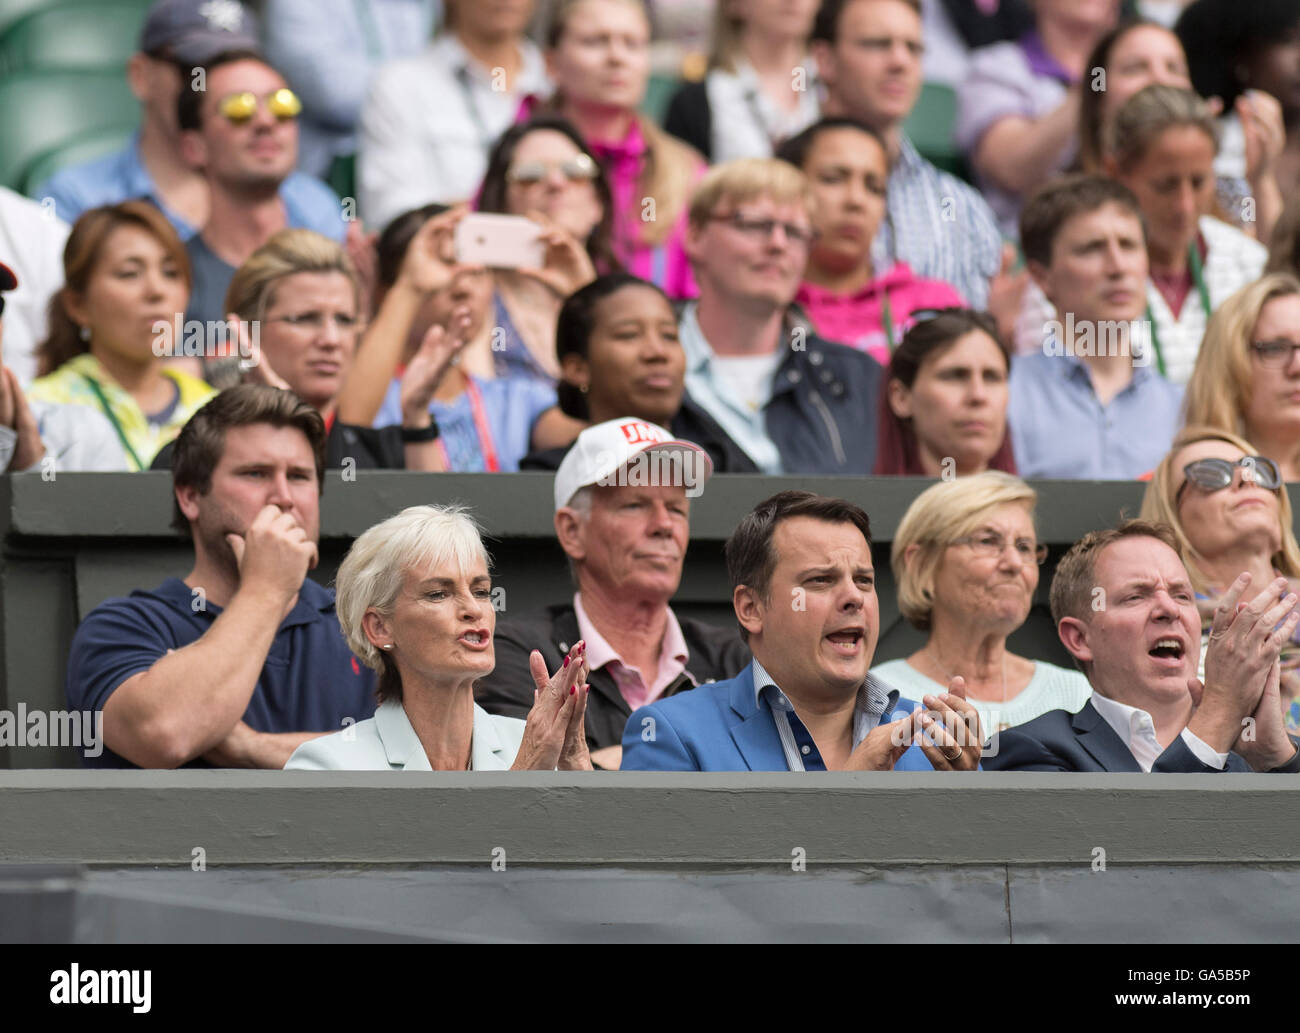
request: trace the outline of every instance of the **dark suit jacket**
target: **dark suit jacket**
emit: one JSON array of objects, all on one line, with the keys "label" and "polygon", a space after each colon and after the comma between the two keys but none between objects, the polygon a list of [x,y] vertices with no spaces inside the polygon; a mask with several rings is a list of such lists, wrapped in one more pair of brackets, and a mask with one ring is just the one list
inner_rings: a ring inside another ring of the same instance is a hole
[{"label": "dark suit jacket", "polygon": [[[552,673],[579,637],[578,622],[571,602],[549,607],[539,615],[499,622],[494,635],[496,666],[492,673],[475,685],[475,701],[490,714],[526,719],[533,702],[534,682],[528,665],[531,650],[539,649]],[[700,684],[728,679],[745,669],[752,657],[735,628],[722,628],[678,616],[678,620],[688,651],[687,672]],[[587,742],[592,750],[620,744],[631,711],[610,673],[602,669],[591,672],[586,715]],[[691,688],[694,683],[685,672],[664,690],[663,698]]]},{"label": "dark suit jacket", "polygon": [[[1029,722],[994,735],[981,760],[983,768],[990,771],[1142,772],[1131,751],[1089,701],[1076,715],[1064,710],[1051,711]],[[1220,773],[1201,762],[1179,736],[1157,759],[1151,773]],[[1252,770],[1238,754],[1230,752],[1225,772],[1244,772]]]}]

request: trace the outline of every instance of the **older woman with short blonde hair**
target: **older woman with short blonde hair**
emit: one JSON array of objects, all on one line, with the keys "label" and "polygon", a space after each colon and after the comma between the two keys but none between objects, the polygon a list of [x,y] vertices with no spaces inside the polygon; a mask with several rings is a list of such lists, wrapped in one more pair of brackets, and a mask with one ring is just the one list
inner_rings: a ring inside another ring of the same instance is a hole
[{"label": "older woman with short blonde hair", "polygon": [[977,708],[986,733],[1021,724],[1053,709],[1079,710],[1092,692],[1082,673],[1016,655],[1007,650],[1006,638],[1027,620],[1047,547],[1038,542],[1033,520],[1037,493],[1021,479],[1001,471],[990,471],[937,483],[920,494],[905,513],[892,544],[891,565],[897,585],[900,612],[917,628],[930,632],[926,645],[911,656],[873,667],[873,673],[910,700],[943,693],[954,676],[965,678],[967,699]]},{"label": "older woman with short blonde hair", "polygon": [[584,728],[587,689],[585,643],[577,642],[552,678],[537,651],[530,658],[537,700],[526,720],[489,715],[474,702],[474,683],[494,670],[495,609],[487,556],[478,527],[462,506],[414,506],[367,530],[356,540],[339,569],[336,585],[336,614],[351,650],[379,675],[377,688],[380,704],[374,717],[341,732],[306,742],[291,756],[287,769],[402,770],[591,770]]},{"label": "older woman with short blonde hair", "polygon": [[1300,330],[1300,279],[1286,272],[1267,275],[1236,292],[1221,305],[1210,320],[1185,396],[1186,424],[1220,429],[1253,442],[1261,454],[1277,462],[1284,480],[1300,479]]},{"label": "older woman with short blonde hair", "polygon": [[[1278,465],[1243,437],[1217,428],[1202,425],[1185,427],[1159,465],[1145,491],[1140,518],[1169,525],[1177,539],[1196,595],[1202,622],[1202,666],[1214,611],[1221,597],[1243,571],[1252,579],[1242,592],[1240,602],[1249,602],[1279,575],[1292,581],[1292,591],[1300,591],[1300,547],[1294,534],[1292,509]],[[1283,649],[1282,693],[1288,731],[1300,731],[1300,642],[1299,638]]]}]

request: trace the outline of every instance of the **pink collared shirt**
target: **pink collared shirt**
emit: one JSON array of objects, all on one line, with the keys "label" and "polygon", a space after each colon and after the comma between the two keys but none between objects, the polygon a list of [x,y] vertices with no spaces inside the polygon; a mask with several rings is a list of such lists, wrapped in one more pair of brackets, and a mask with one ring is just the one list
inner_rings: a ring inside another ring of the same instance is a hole
[{"label": "pink collared shirt", "polygon": [[670,607],[667,611],[667,617],[656,677],[648,686],[640,670],[625,664],[612,647],[594,627],[583,606],[580,593],[575,593],[573,603],[580,636],[585,643],[589,670],[607,668],[628,705],[633,711],[656,700],[686,669],[688,651],[679,623]]}]

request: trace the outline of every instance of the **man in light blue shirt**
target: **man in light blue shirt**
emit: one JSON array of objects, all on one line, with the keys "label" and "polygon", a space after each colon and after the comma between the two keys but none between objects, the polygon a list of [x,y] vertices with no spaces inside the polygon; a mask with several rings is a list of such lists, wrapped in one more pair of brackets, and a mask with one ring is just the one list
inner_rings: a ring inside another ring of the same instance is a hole
[{"label": "man in light blue shirt", "polygon": [[1056,308],[1059,317],[1043,326],[1042,351],[1016,356],[1011,369],[1008,418],[1018,472],[1023,476],[1081,479],[1134,479],[1152,470],[1168,448],[1181,422],[1182,388],[1167,381],[1150,364],[1149,331],[1144,320],[1148,264],[1143,223],[1137,200],[1125,186],[1098,176],[1077,175],[1053,181],[1029,198],[1021,214],[1021,234],[1029,272]]},{"label": "man in light blue shirt", "polygon": [[[238,2],[206,3],[199,0],[163,0],[152,7],[141,33],[140,51],[128,61],[128,79],[143,108],[140,128],[123,150],[92,161],[60,170],[34,193],[37,198],[52,197],[58,216],[70,223],[88,209],[133,198],[148,198],[164,212],[183,240],[189,240],[210,217],[209,185],[202,171],[187,164],[182,155],[176,103],[182,87],[190,84],[193,70],[225,52],[258,50],[254,17]],[[297,172],[285,176],[277,189],[288,226],[308,228],[342,241],[345,228],[338,200],[323,182]]]}]

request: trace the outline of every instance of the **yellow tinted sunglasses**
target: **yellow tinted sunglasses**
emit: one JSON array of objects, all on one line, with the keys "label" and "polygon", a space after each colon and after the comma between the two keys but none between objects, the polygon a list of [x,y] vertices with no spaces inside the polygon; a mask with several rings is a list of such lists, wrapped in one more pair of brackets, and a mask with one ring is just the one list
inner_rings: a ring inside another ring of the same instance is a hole
[{"label": "yellow tinted sunglasses", "polygon": [[[218,106],[219,113],[234,125],[242,125],[247,123],[255,116],[258,106],[258,98],[251,90],[229,95],[221,99]],[[302,110],[302,103],[293,91],[287,88],[281,88],[267,95],[267,108],[278,121],[286,121],[296,118]]]}]

